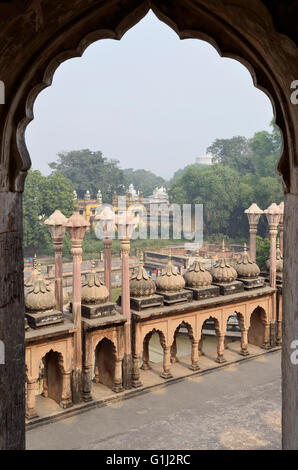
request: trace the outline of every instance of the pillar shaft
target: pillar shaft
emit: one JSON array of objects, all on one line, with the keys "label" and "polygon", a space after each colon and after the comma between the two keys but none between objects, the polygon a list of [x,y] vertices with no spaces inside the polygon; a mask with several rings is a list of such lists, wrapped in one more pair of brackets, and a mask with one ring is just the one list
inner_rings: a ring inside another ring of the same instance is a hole
[{"label": "pillar shaft", "polygon": [[132,376],[131,385],[135,388],[142,386],[142,384],[140,380],[140,375],[139,360],[139,356],[138,354],[134,354],[133,356],[132,365]]},{"label": "pillar shaft", "polygon": [[151,368],[149,364],[149,341],[151,340],[145,340],[143,346],[143,356],[142,354],[143,363],[141,367],[142,370],[150,370]]},{"label": "pillar shaft", "polygon": [[130,300],[129,277],[129,259],[130,243],[129,238],[121,241],[122,264],[122,294],[121,298],[122,302],[122,314],[126,316],[130,323],[131,312],[130,311]]},{"label": "pillar shaft", "polygon": [[91,392],[92,386],[91,375],[92,365],[90,364],[86,364],[88,365],[84,365],[83,372],[83,383],[82,388],[83,394],[82,392],[83,399],[86,403],[87,402],[92,400]]},{"label": "pillar shaft", "polygon": [[192,343],[191,363],[190,369],[196,371],[194,370],[199,370],[198,360],[199,358],[199,351],[198,346],[199,342],[195,340],[193,340]]},{"label": "pillar shaft", "polygon": [[122,376],[122,359],[116,359],[115,364],[114,380],[113,389],[114,392],[118,393],[122,391],[123,391]]},{"label": "pillar shaft", "polygon": [[251,258],[255,263],[256,259],[256,240],[257,228],[257,224],[250,224],[250,254]]},{"label": "pillar shaft", "polygon": [[111,301],[111,288],[112,290],[111,279],[112,259],[111,251],[112,243],[112,239],[110,238],[105,237],[104,240],[104,281],[105,285],[109,292],[109,299],[107,300]]},{"label": "pillar shaft", "polygon": [[68,372],[63,372],[62,375],[62,393],[60,406],[63,408],[68,408],[72,406],[73,405],[72,401],[71,384],[71,373],[70,371]]},{"label": "pillar shaft", "polygon": [[171,356],[170,359],[172,364],[173,363],[179,362],[179,359],[177,357],[177,339],[176,334],[175,334],[173,342],[171,346],[170,352]]},{"label": "pillar shaft", "polygon": [[171,362],[170,361],[170,347],[166,346],[164,346],[163,349],[163,371],[161,375],[162,378],[167,379],[171,378],[173,377],[170,371]]},{"label": "pillar shaft", "polygon": [[216,331],[217,336],[218,340],[217,349],[217,357],[216,362],[221,363],[227,362],[226,361],[226,359],[224,357],[224,349],[225,334],[218,331]]},{"label": "pillar shaft", "polygon": [[28,419],[32,419],[38,416],[37,415],[35,408],[35,388],[37,380],[38,379],[32,379],[34,380],[27,381],[27,392],[26,413],[26,418]]},{"label": "pillar shaft", "polygon": [[245,329],[245,328],[241,330],[241,349],[240,354],[244,356],[245,356],[249,355],[248,348],[248,329]]},{"label": "pillar shaft", "polygon": [[63,279],[62,258],[63,244],[61,243],[55,243],[54,241],[55,264],[55,289],[56,305],[56,309],[62,312],[63,312]]}]

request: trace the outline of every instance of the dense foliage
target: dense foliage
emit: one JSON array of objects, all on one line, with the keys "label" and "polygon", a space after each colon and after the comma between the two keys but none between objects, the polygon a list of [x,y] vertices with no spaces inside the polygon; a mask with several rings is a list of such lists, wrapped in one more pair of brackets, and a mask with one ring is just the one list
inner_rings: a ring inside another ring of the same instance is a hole
[{"label": "dense foliage", "polygon": [[113,194],[115,191],[121,195],[124,190],[125,180],[123,172],[118,165],[118,161],[114,159],[108,159],[103,156],[102,152],[98,151],[93,152],[87,148],[82,150],[75,150],[68,152],[62,152],[58,154],[58,161],[49,164],[50,168],[59,172],[71,182],[77,192],[79,198],[83,198],[86,190],[90,191],[91,197],[95,198],[99,189],[102,191],[104,202],[111,203]]},{"label": "dense foliage", "polygon": [[[49,229],[43,222],[58,208],[67,218],[74,212],[73,199],[73,187],[68,179],[66,178],[58,171],[48,177],[43,176],[38,170],[30,170],[26,179],[23,201],[23,215],[24,247],[25,253],[32,256],[37,249],[43,253],[52,252],[52,244]],[[69,246],[69,241],[66,237],[65,246]]]},{"label": "dense foliage", "polygon": [[[272,124],[272,132],[263,131],[257,133],[250,139],[239,136],[228,139],[218,139],[206,150],[212,154],[213,165],[201,167],[197,165],[189,165],[184,169],[174,175],[170,189],[170,195],[172,202],[193,204],[200,203],[204,205],[204,236],[220,232],[232,237],[246,236],[248,232],[248,222],[244,212],[254,201],[263,209],[267,208],[272,202],[280,203],[283,198],[281,179],[276,172],[276,167],[281,151],[281,137],[278,128]],[[263,216],[260,221],[260,233],[264,236],[268,227]]]},{"label": "dense foliage", "polygon": [[152,172],[147,170],[139,169],[135,170],[131,168],[123,170],[125,179],[125,186],[126,188],[132,183],[137,191],[142,192],[144,197],[148,197],[148,196],[152,195],[153,191],[156,187],[167,186],[167,182],[161,177],[156,175]]}]

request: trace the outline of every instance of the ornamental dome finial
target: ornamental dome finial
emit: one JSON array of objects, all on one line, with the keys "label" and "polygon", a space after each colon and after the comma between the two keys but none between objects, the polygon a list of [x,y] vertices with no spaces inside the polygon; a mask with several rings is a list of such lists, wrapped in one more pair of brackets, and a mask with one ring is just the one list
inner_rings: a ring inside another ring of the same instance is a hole
[{"label": "ornamental dome finial", "polygon": [[209,271],[207,271],[199,259],[199,250],[197,250],[195,260],[189,269],[185,272],[184,277],[187,287],[195,288],[208,287],[210,286],[212,281],[212,277]]},{"label": "ornamental dome finial", "polygon": [[[279,238],[277,238],[276,249],[276,272],[281,273],[283,272],[283,256],[280,249],[280,242]],[[267,269],[269,270],[270,268],[270,257],[266,262]]]},{"label": "ornamental dome finial", "polygon": [[176,292],[182,290],[185,286],[185,282],[183,276],[177,272],[176,268],[173,266],[171,258],[171,250],[168,256],[168,264],[166,268],[162,271],[161,275],[156,278],[156,286],[158,291],[163,292]]},{"label": "ornamental dome finial", "polygon": [[247,246],[245,242],[244,244],[244,249],[243,253],[240,258],[237,262],[235,267],[238,275],[238,278],[248,278],[253,279],[258,277],[260,273],[260,270],[256,263],[252,261],[250,256],[248,252],[247,251]]},{"label": "ornamental dome finial", "polygon": [[141,251],[139,259],[139,265],[134,272],[131,278],[130,283],[130,293],[131,297],[140,297],[149,296],[154,294],[156,290],[156,286],[154,281],[148,274],[145,269],[143,265],[143,254]]},{"label": "ornamental dome finial", "polygon": [[222,283],[229,283],[234,282],[237,277],[237,273],[235,269],[226,261],[225,254],[225,244],[223,239],[222,246],[222,256],[221,258],[216,264],[212,270],[212,275],[214,279],[215,282]]},{"label": "ornamental dome finial", "polygon": [[107,302],[109,296],[109,292],[106,286],[103,284],[95,270],[95,262],[96,261],[92,260],[91,265],[91,270],[89,274],[88,272],[87,278],[82,284],[82,303],[89,304],[101,304]]},{"label": "ornamental dome finial", "polygon": [[41,269],[39,264],[38,274],[33,280],[33,284],[29,287],[25,296],[25,305],[27,311],[36,312],[53,310],[56,306],[56,302],[55,295],[49,284],[49,282],[45,280],[41,273]]}]

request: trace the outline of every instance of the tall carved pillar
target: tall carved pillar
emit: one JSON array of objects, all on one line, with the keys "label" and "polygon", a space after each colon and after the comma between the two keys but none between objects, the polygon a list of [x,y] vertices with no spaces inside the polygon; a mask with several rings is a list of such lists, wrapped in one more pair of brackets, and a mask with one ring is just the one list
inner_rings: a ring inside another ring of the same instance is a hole
[{"label": "tall carved pillar", "polygon": [[264,342],[262,348],[266,350],[271,348],[270,343],[270,323],[266,322],[264,324]]},{"label": "tall carved pillar", "polygon": [[44,222],[49,226],[54,248],[55,258],[55,287],[56,305],[56,309],[63,312],[63,282],[62,261],[63,241],[65,234],[65,224],[67,221],[66,217],[58,210],[57,210]]},{"label": "tall carved pillar", "polygon": [[114,211],[109,205],[99,206],[94,220],[97,221],[96,230],[96,236],[99,238],[103,238],[104,248],[104,282],[109,292],[109,302],[111,299],[111,280],[112,256],[111,254],[112,240],[115,230],[115,219],[116,219]]},{"label": "tall carved pillar", "polygon": [[192,363],[190,367],[189,368],[194,371],[198,370],[200,369],[198,363],[199,355],[199,351],[198,346],[199,342],[197,340],[193,340],[192,342],[192,346],[191,361]]},{"label": "tall carved pillar", "polygon": [[215,361],[219,363],[223,363],[227,362],[225,358],[224,357],[224,349],[225,349],[224,345],[225,337],[225,333],[222,333],[220,330],[216,329],[216,333],[218,341],[217,348],[217,357]]},{"label": "tall carved pillar", "polygon": [[113,391],[117,393],[121,392],[125,389],[123,388],[122,369],[122,358],[116,358],[115,364],[114,381],[113,387]]},{"label": "tall carved pillar", "polygon": [[270,246],[270,286],[276,289],[276,241],[278,225],[280,221],[281,215],[281,211],[280,207],[275,204],[277,203],[272,203],[264,212],[267,218],[269,226]]},{"label": "tall carved pillar", "polygon": [[[281,208],[274,203],[272,203],[264,212],[267,218],[269,226],[270,246],[269,274],[270,278],[270,286],[276,289],[276,241],[278,225],[280,221],[281,215]],[[274,344],[276,340],[276,293],[274,293],[272,299],[272,313],[270,321],[271,321],[271,331],[272,343]],[[270,330],[269,332],[269,338],[270,336]],[[270,344],[270,338],[269,341]]]},{"label": "tall carved pillar", "polygon": [[112,287],[111,280],[112,258],[111,251],[112,243],[112,239],[105,236],[104,241],[104,281],[105,285],[109,292],[109,296],[108,300],[111,301],[111,291]]},{"label": "tall carved pillar", "polygon": [[132,374],[134,384],[137,383],[135,370],[132,370],[132,355],[131,332],[131,322],[130,299],[129,276],[129,259],[130,243],[129,239],[125,239],[121,241],[122,276],[122,289],[121,300],[122,314],[128,319],[124,325],[124,347],[123,372],[123,379],[124,387],[128,389],[131,387]]},{"label": "tall carved pillar", "polygon": [[244,212],[247,214],[249,223],[250,241],[250,254],[251,258],[255,263],[256,259],[256,240],[257,228],[260,217],[263,213],[263,211],[254,203]]},{"label": "tall carved pillar", "polygon": [[162,378],[167,379],[171,378],[173,377],[170,371],[170,364],[171,366],[170,357],[170,347],[168,346],[163,346],[163,371],[161,375]]},{"label": "tall carved pillar", "polygon": [[121,240],[122,277],[122,289],[121,300],[122,314],[126,317],[127,321],[124,325],[124,347],[123,370],[123,387],[129,389],[132,384],[132,375],[133,377],[134,387],[138,380],[135,380],[135,370],[133,371],[132,361],[135,361],[135,356],[132,360],[132,352],[134,349],[132,342],[130,300],[129,273],[129,261],[130,241],[133,231],[139,222],[139,216],[135,217],[132,212],[124,210],[119,210],[119,213],[115,220],[118,227],[118,233]]},{"label": "tall carved pillar", "polygon": [[244,356],[248,356],[249,355],[248,346],[248,329],[244,328],[242,328],[241,331],[241,348],[240,355]]},{"label": "tall carved pillar", "polygon": [[71,381],[71,373],[72,372],[68,371],[67,372],[63,371],[62,374],[62,393],[60,405],[63,409],[73,406],[72,400]]},{"label": "tall carved pillar", "polygon": [[139,359],[139,355],[135,353],[133,354],[132,365],[132,373],[131,386],[135,388],[141,387],[142,386],[142,382],[140,380],[140,374]]},{"label": "tall carved pillar", "polygon": [[68,220],[65,224],[65,226],[69,232],[72,245],[73,267],[73,277],[72,300],[72,311],[73,319],[76,329],[74,336],[74,360],[73,383],[73,399],[74,403],[79,403],[81,400],[81,384],[82,362],[82,337],[81,314],[81,273],[82,251],[82,243],[86,230],[86,228],[91,224],[83,218],[77,211]]},{"label": "tall carved pillar", "polygon": [[141,368],[143,370],[150,370],[151,368],[149,364],[149,344],[151,336],[148,339],[144,340],[143,345],[143,354],[142,358],[143,362]]},{"label": "tall carved pillar", "polygon": [[85,364],[83,368],[83,388],[82,386],[83,391],[82,395],[84,402],[88,402],[92,400],[91,390],[92,388],[91,374],[92,368],[92,364]]},{"label": "tall carved pillar", "polygon": [[174,338],[173,343],[172,343],[170,351],[171,356],[170,359],[171,363],[175,364],[173,363],[179,362],[179,359],[177,357],[177,336],[175,333]]},{"label": "tall carved pillar", "polygon": [[198,352],[199,356],[203,356],[204,355],[203,348],[203,336],[202,333],[198,343]]},{"label": "tall carved pillar", "polygon": [[26,418],[29,420],[37,417],[38,416],[35,409],[35,389],[37,381],[37,377],[36,379],[27,380],[27,390],[26,411]]}]

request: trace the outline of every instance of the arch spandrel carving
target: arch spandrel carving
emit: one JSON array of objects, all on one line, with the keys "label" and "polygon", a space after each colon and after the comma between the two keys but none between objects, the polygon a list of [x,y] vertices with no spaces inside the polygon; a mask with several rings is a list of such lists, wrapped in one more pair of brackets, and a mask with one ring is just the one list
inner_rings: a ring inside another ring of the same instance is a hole
[{"label": "arch spandrel carving", "polygon": [[[284,138],[284,152],[279,164],[279,169],[283,176],[287,191],[291,188],[290,166],[298,166],[298,137],[295,132],[298,127],[298,107],[290,104],[290,83],[298,77],[298,49],[293,41],[275,30],[270,13],[260,0],[253,0],[248,4],[242,0],[166,0],[143,1],[139,0],[114,1],[107,4],[90,5],[90,2],[73,2],[71,15],[64,0],[61,0],[59,12],[61,18],[58,31],[57,20],[54,24],[55,8],[44,10],[44,26],[36,33],[34,23],[22,39],[22,44],[14,44],[15,54],[10,57],[7,52],[0,64],[7,75],[4,79],[7,91],[6,104],[0,111],[1,151],[0,174],[1,190],[22,191],[26,173],[30,166],[30,160],[24,137],[26,127],[33,117],[33,106],[35,98],[41,90],[50,85],[56,68],[65,60],[82,55],[87,46],[98,39],[111,38],[119,40],[126,32],[145,16],[150,7],[158,18],[172,28],[181,39],[196,38],[206,40],[216,48],[220,55],[238,60],[246,66],[252,75],[255,85],[269,96],[275,110],[276,124],[281,128]],[[17,68],[14,61],[22,45],[23,50]],[[286,97],[284,92],[289,86],[289,93]],[[37,33],[40,40],[35,41]]]},{"label": "arch spandrel carving", "polygon": [[26,348],[26,360],[27,374],[28,380],[32,380],[39,377],[39,365],[43,358],[51,351],[59,353],[59,366],[63,372],[70,372],[72,369],[72,362],[67,350],[67,342],[61,342],[59,343],[47,344],[43,345],[33,346],[30,348]]},{"label": "arch spandrel carving", "polygon": [[196,319],[194,316],[193,318],[179,319],[172,319],[170,323],[169,332],[169,340],[171,344],[174,340],[176,331],[182,324],[183,323],[187,326],[188,334],[191,340],[197,340],[198,342],[198,333],[196,330]]}]

